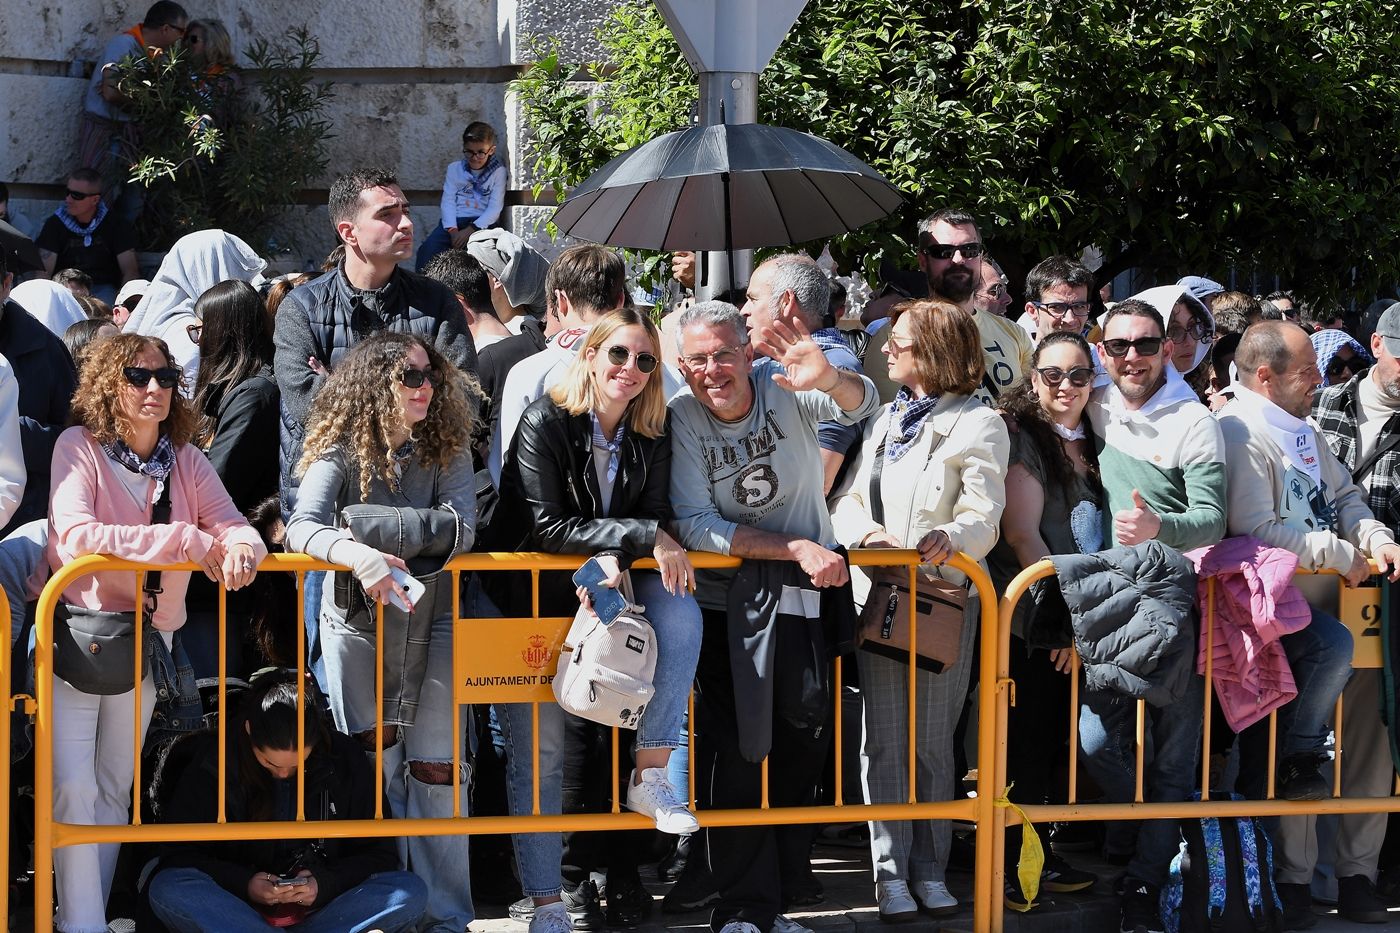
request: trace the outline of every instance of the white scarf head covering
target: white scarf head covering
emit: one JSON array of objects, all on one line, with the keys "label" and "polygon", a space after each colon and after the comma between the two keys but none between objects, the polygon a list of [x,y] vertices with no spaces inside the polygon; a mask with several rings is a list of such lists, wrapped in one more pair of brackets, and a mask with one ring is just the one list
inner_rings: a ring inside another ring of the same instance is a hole
[{"label": "white scarf head covering", "polygon": [[87,319],[87,314],[67,287],[45,279],[35,279],[20,284],[11,291],[10,298],[41,322],[44,326],[61,339],[69,326]]}]

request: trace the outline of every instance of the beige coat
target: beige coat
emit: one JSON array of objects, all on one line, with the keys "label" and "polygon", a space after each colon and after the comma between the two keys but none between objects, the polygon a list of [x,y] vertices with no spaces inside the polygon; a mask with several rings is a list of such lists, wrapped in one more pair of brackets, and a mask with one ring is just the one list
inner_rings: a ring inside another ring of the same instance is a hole
[{"label": "beige coat", "polygon": [[[899,460],[885,464],[881,483],[885,528],[906,547],[914,547],[927,532],[940,529],[949,535],[953,548],[980,562],[997,541],[1005,497],[1004,479],[1009,455],[1008,431],[1001,417],[974,398],[966,396],[944,396],[923,423],[913,445]],[[871,468],[880,443],[887,435],[890,415],[888,406],[867,425],[857,462],[833,507],[832,518],[837,540],[848,547],[858,547],[866,536],[882,529],[872,518],[869,503]],[[857,567],[852,571],[856,603],[863,606],[869,587],[869,577]],[[946,569],[941,575],[960,583],[965,575]]]}]

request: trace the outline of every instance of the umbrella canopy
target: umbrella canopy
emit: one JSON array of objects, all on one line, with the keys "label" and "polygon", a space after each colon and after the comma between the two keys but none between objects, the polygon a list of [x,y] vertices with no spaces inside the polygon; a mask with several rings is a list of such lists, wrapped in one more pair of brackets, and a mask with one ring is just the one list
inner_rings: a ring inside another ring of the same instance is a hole
[{"label": "umbrella canopy", "polygon": [[617,246],[657,250],[734,250],[799,243],[845,233],[888,215],[903,202],[900,193],[876,171],[836,145],[808,133],[760,124],[702,126],[667,134],[618,156],[585,181],[556,212],[552,221],[561,231],[585,240]]},{"label": "umbrella canopy", "polygon": [[43,264],[37,247],[32,239],[19,230],[4,221],[0,221],[0,251],[4,252],[9,259],[16,260],[18,264],[7,261],[6,265],[10,267],[8,271],[17,272],[43,269]]}]

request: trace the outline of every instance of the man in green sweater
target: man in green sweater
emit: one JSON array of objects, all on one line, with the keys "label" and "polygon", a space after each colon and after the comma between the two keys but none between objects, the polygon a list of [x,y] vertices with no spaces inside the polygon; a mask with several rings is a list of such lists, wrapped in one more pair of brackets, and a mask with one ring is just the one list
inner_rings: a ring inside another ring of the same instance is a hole
[{"label": "man in green sweater", "polygon": [[[1225,530],[1226,477],[1223,442],[1219,426],[1170,363],[1171,349],[1160,314],[1149,304],[1130,299],[1115,306],[1105,318],[1098,350],[1111,382],[1093,394],[1088,410],[1097,439],[1099,462],[1105,493],[1106,540],[1118,545],[1136,545],[1152,539],[1183,551],[1219,542]],[[1157,901],[1180,837],[1174,820],[1153,820],[1111,824],[1104,844],[1107,853],[1130,858],[1121,887],[1122,933],[1153,933],[1164,930]],[[1182,699],[1166,711],[1147,706],[1146,800],[1177,801],[1189,799],[1194,788],[1202,721],[1203,683],[1195,674]],[[1135,699],[1110,691],[1084,690],[1079,724],[1087,766],[1111,800],[1122,803],[1134,799]]]}]

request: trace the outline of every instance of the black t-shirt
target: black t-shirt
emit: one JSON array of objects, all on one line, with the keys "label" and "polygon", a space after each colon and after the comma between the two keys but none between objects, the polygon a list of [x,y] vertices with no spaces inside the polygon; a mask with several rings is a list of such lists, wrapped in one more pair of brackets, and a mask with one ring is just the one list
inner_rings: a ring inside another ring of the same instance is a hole
[{"label": "black t-shirt", "polygon": [[114,212],[110,212],[92,233],[90,246],[85,246],[83,236],[71,232],[57,216],[50,215],[35,242],[38,248],[56,255],[54,272],[74,267],[86,273],[98,284],[118,284],[123,280],[117,260],[117,255],[136,248],[135,236],[132,228],[118,219]]}]

